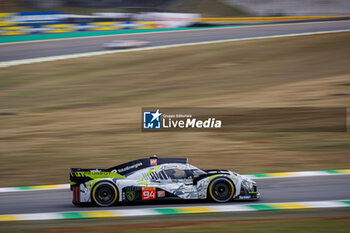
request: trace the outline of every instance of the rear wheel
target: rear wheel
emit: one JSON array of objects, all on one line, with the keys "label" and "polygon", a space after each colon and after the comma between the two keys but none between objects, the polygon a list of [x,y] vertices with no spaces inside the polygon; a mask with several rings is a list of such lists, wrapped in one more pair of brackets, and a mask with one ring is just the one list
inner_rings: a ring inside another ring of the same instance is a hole
[{"label": "rear wheel", "polygon": [[208,191],[211,198],[212,199],[217,202],[226,202],[232,199],[233,196],[235,192],[235,188],[232,182],[225,178],[217,178],[210,183]]},{"label": "rear wheel", "polygon": [[116,201],[118,196],[118,192],[115,186],[112,184],[108,182],[99,182],[101,183],[97,183],[93,189],[92,196],[93,201],[98,205],[104,207],[113,205]]}]

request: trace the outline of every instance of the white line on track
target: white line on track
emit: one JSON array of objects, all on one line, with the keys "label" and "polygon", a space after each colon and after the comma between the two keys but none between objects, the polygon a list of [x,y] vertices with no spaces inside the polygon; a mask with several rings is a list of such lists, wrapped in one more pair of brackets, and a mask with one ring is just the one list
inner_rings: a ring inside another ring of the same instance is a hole
[{"label": "white line on track", "polygon": [[266,36],[250,37],[235,39],[230,39],[209,41],[189,43],[178,44],[159,46],[148,47],[142,48],[121,50],[109,51],[102,51],[82,53],[46,57],[25,59],[21,60],[17,60],[2,62],[0,62],[0,68],[3,68],[13,66],[28,64],[38,63],[42,62],[63,60],[77,58],[89,57],[94,56],[111,54],[118,53],[134,52],[151,50],[169,48],[198,45],[204,45],[220,43],[229,42],[249,40],[267,39],[289,37],[302,36],[323,34],[345,32],[349,32],[350,29],[345,29],[343,30],[335,30],[314,32],[300,33],[296,33],[280,35]]},{"label": "white line on track", "polygon": [[70,219],[74,218],[76,219],[122,217],[153,216],[161,215],[184,214],[212,213],[225,212],[260,211],[283,210],[298,210],[303,209],[326,208],[339,208],[350,207],[349,200],[332,200],[330,201],[321,201],[299,202],[268,203],[248,204],[228,204],[222,205],[200,206],[187,206],[147,208],[125,209],[119,209],[117,208],[100,210],[60,212],[33,213],[23,214],[12,214],[0,215],[0,221],[22,221],[39,220]]}]

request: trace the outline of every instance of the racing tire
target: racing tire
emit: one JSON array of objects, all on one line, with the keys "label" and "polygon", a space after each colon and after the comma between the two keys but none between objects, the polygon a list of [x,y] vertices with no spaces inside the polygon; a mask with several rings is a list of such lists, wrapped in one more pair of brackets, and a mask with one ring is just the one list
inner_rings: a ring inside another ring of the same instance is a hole
[{"label": "racing tire", "polygon": [[118,196],[118,192],[116,186],[109,182],[99,182],[101,183],[97,183],[93,188],[92,193],[92,198],[93,202],[99,206],[104,207],[110,206],[114,204],[116,201]]},{"label": "racing tire", "polygon": [[227,202],[231,200],[235,192],[235,187],[233,183],[229,180],[225,178],[217,178],[211,182],[208,189],[209,197],[216,202],[223,203],[223,202]]}]

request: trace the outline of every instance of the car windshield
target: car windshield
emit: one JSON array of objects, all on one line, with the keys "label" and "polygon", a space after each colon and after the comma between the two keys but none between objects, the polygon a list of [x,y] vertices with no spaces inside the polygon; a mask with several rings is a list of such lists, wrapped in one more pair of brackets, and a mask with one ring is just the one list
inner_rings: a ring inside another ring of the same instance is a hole
[{"label": "car windshield", "polygon": [[192,170],[193,174],[193,176],[198,176],[206,174],[207,173],[203,171],[200,169],[196,168]]},{"label": "car windshield", "polygon": [[199,176],[207,173],[197,168],[193,167],[194,168],[188,169],[173,168],[165,170],[166,175],[172,179],[191,179],[194,177]]}]

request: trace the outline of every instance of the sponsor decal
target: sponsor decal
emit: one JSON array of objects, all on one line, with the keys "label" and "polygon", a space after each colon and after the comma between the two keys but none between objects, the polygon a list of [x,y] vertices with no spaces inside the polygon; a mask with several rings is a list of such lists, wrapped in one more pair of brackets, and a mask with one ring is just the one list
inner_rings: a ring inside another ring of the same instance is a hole
[{"label": "sponsor decal", "polygon": [[15,14],[8,18],[8,21],[16,23],[16,25],[20,26],[21,25],[35,25],[52,24],[65,23],[67,18],[62,12],[58,11],[44,11],[42,12],[20,12]]},{"label": "sponsor decal", "polygon": [[150,164],[151,166],[156,165],[157,165],[157,159],[150,159]]},{"label": "sponsor decal", "polygon": [[99,169],[93,169],[95,170],[90,170],[90,172],[101,172],[101,170]]},{"label": "sponsor decal", "polygon": [[106,176],[110,175],[110,172],[87,172],[83,171],[85,172],[80,172],[70,173],[74,176],[77,177],[81,177],[90,176],[90,175],[92,176],[97,175],[102,176]]},{"label": "sponsor decal", "polygon": [[165,191],[157,191],[157,196],[158,198],[165,197]]},{"label": "sponsor decal", "polygon": [[127,190],[126,195],[127,200],[132,201],[135,199],[135,191],[128,191]]},{"label": "sponsor decal", "polygon": [[239,196],[239,199],[243,200],[247,200],[252,198],[251,195],[241,195],[243,196]]},{"label": "sponsor decal", "polygon": [[124,172],[131,169],[134,169],[139,168],[137,167],[144,165],[140,162],[137,163],[133,165],[127,166],[123,168],[121,168],[117,170],[115,169],[110,172],[119,173]]},{"label": "sponsor decal", "polygon": [[143,114],[143,128],[146,129],[160,129],[161,127],[161,111],[160,113],[158,108],[157,111],[144,111]]},{"label": "sponsor decal", "polygon": [[156,188],[154,187],[142,187],[142,200],[152,200],[156,199]]}]

